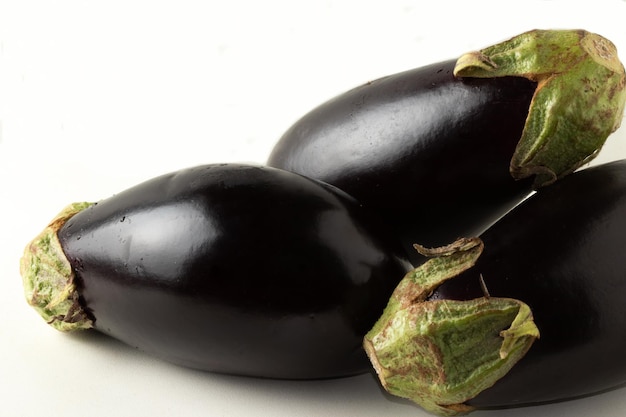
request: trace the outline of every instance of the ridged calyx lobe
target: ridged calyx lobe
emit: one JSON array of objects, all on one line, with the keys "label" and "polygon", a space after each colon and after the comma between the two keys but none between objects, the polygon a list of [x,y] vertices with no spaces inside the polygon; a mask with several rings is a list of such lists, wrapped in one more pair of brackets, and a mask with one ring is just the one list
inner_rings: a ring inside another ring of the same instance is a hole
[{"label": "ridged calyx lobe", "polygon": [[432,413],[444,416],[462,415],[474,409],[465,403],[505,375],[525,354],[539,335],[529,306],[518,300],[507,298],[483,297],[466,301],[444,300],[427,300],[428,296],[441,284],[473,266],[483,250],[483,243],[479,238],[461,239],[446,247],[433,250],[418,249],[433,258],[406,275],[396,288],[382,316],[364,339],[364,347],[384,388],[393,395],[410,399]]},{"label": "ridged calyx lobe", "polygon": [[615,45],[603,36],[582,30],[533,30],[476,52],[467,53],[458,59],[454,72],[456,76],[486,78],[513,76],[525,77],[538,83],[522,135],[510,165],[512,177],[519,179],[535,175],[535,187],[547,185],[579,168],[597,155],[609,135],[619,127],[623,117],[626,100],[626,77],[624,67],[618,57]]},{"label": "ridged calyx lobe", "polygon": [[26,299],[29,304],[53,327],[61,331],[69,331],[92,328],[93,322],[88,312],[83,309],[75,284],[73,270],[65,254],[57,236],[58,231],[66,221],[77,213],[92,205],[92,203],[74,203],[63,209],[38,236],[33,239],[26,247],[20,262],[20,267]]}]

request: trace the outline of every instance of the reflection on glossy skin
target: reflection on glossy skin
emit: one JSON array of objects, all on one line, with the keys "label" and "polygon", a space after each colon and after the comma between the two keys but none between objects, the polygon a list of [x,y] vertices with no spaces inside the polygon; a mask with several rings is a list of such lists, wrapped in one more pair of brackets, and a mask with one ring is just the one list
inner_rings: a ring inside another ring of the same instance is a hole
[{"label": "reflection on glossy skin", "polygon": [[103,201],[71,218],[58,233],[64,249],[77,273],[82,299],[95,318],[95,328],[131,345],[186,366],[219,372],[281,378],[327,378],[366,372],[371,368],[361,347],[362,338],[382,311],[393,288],[410,266],[399,254],[403,252],[376,220],[368,215],[353,199],[333,187],[279,169],[233,164],[198,167],[156,178]]},{"label": "reflection on glossy skin", "polygon": [[510,77],[494,79],[460,79],[453,76],[454,61],[447,61],[381,78],[351,90],[323,104],[306,115],[292,126],[276,145],[268,161],[269,165],[300,173],[336,185],[388,220],[403,239],[407,253],[417,264],[423,260],[413,251],[412,243],[434,246],[446,245],[461,236],[476,236],[531,191],[531,181],[514,181],[509,172],[509,163],[521,134],[536,84],[522,78]]}]

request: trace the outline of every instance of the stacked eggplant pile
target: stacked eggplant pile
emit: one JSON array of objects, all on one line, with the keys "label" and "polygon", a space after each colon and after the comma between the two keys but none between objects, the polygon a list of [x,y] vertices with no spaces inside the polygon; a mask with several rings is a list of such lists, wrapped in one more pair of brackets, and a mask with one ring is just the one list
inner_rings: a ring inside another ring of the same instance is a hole
[{"label": "stacked eggplant pile", "polygon": [[621,300],[626,291],[626,160],[580,169],[595,157],[622,121],[626,96],[626,76],[614,45],[602,36],[581,30],[534,30],[456,59],[380,78],[343,93],[305,114],[279,139],[266,165],[212,164],[170,172],[98,202],[73,203],[61,211],[26,248],[20,265],[27,300],[52,327],[65,332],[94,329],[168,361],[206,371],[270,378],[297,379],[333,378],[375,371],[385,389],[439,415],[459,415],[477,409],[507,407],[558,401],[597,393],[626,383],[626,304]]}]

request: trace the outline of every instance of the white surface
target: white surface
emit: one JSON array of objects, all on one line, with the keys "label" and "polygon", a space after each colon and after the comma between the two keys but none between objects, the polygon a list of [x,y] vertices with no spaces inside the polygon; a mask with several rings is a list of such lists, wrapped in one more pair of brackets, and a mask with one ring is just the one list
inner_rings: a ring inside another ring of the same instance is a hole
[{"label": "white surface", "polygon": [[[426,416],[418,407],[383,395],[372,376],[313,382],[270,381],[214,375],[182,369],[154,359],[100,335],[67,336],[51,329],[24,303],[17,263],[24,246],[67,202],[102,199],[155,175],[192,165],[214,162],[263,162],[276,139],[295,119],[326,99],[370,79],[449,58],[534,28],[583,28],[609,37],[626,59],[626,1],[522,1],[518,2],[448,1],[309,1],[250,0],[211,2],[170,1],[0,1],[0,237],[0,383],[2,387],[2,416],[173,416],[394,416]],[[587,399],[529,409],[473,413],[478,416],[513,416],[623,417],[626,409],[626,391],[620,390]],[[624,127],[611,138],[598,161],[626,157]]]}]

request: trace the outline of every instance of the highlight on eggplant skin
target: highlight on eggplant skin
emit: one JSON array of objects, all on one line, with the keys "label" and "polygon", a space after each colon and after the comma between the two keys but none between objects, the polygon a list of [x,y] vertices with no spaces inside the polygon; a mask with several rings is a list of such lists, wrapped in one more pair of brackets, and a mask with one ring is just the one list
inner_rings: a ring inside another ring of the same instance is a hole
[{"label": "highlight on eggplant skin", "polygon": [[446,61],[383,77],[347,91],[316,107],[289,127],[276,144],[268,159],[269,165],[299,173],[338,186],[384,218],[402,240],[408,255],[416,265],[424,261],[411,247],[415,242],[429,247],[445,245],[462,236],[477,236],[501,216],[529,195],[534,189],[553,182],[574,171],[595,156],[609,135],[621,123],[626,99],[626,79],[614,45],[601,36],[580,30],[538,30],[524,33],[502,43]]},{"label": "highlight on eggplant skin", "polygon": [[338,377],[367,372],[372,369],[361,346],[362,337],[382,311],[393,288],[410,267],[399,246],[355,200],[337,188],[276,168],[237,164],[214,164],[187,169],[155,178],[94,204],[72,206],[26,248],[21,267],[27,299],[51,325],[65,331],[90,327],[171,362],[194,368],[224,373],[276,378],[301,379]]},{"label": "highlight on eggplant skin", "polygon": [[[391,392],[414,400],[441,415],[458,415],[477,409],[503,408],[534,405],[567,400],[591,395],[624,386],[626,382],[626,360],[623,353],[626,349],[626,280],[624,256],[626,243],[626,159],[581,170],[548,187],[542,189],[516,207],[481,235],[482,252],[460,269],[448,268],[449,274],[418,303],[437,305],[441,303],[471,303],[483,300],[507,298],[517,300],[529,306],[539,336],[522,358],[492,385],[461,403],[433,404],[424,393],[411,391],[416,379],[424,377],[420,370],[412,374],[403,369],[398,373],[379,362],[376,349],[368,350],[384,386],[394,385]],[[370,341],[381,335],[381,324],[377,324],[365,338]],[[446,263],[450,254],[439,254],[432,259]],[[425,273],[423,281],[429,282],[434,273]],[[408,335],[397,334],[392,337],[400,341]],[[414,284],[403,280],[397,288]],[[451,351],[461,352],[460,347],[450,346]],[[446,274],[446,267],[441,267],[437,273]],[[422,320],[417,315],[409,320]],[[393,341],[385,340],[386,346]]]},{"label": "highlight on eggplant skin", "polygon": [[349,193],[389,222],[403,241],[407,254],[415,264],[423,260],[411,247],[416,242],[431,246],[443,245],[461,236],[476,234],[532,192],[532,179],[516,181],[509,174],[509,162],[523,128],[536,84],[525,79],[510,77],[499,79],[460,79],[453,76],[455,59],[378,79],[343,94],[314,109],[289,128],[275,146],[268,160],[268,165],[292,171],[333,184]]}]

